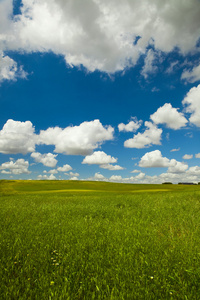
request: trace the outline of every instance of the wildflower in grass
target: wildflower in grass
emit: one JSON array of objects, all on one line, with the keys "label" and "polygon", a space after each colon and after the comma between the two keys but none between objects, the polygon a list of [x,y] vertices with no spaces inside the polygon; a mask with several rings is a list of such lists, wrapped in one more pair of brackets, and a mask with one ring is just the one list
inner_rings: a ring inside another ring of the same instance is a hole
[{"label": "wildflower in grass", "polygon": [[152,276],[150,276],[150,279],[153,280],[155,278]]},{"label": "wildflower in grass", "polygon": [[58,266],[60,264],[58,263],[54,264]]},{"label": "wildflower in grass", "polygon": [[50,285],[54,285],[54,281],[52,281],[51,280]]}]

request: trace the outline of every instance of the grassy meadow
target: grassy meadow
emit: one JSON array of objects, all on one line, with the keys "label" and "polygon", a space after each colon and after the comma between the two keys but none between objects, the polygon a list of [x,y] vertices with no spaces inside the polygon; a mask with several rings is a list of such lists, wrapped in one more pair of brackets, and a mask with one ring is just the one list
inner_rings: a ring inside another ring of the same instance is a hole
[{"label": "grassy meadow", "polygon": [[141,300],[150,299],[200,299],[200,186],[166,185],[138,185],[96,182],[72,181],[12,181],[0,180],[0,299],[48,300],[59,299],[74,300],[83,299],[87,300],[98,299],[122,300],[131,299]]}]

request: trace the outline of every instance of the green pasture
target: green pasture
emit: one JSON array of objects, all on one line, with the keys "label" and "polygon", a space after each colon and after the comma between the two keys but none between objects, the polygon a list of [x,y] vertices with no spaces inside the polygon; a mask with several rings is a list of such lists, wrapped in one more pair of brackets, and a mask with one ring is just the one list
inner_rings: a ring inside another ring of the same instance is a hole
[{"label": "green pasture", "polygon": [[87,300],[96,299],[113,299],[117,300],[136,299],[200,299],[200,185],[189,186],[179,185],[138,185],[97,182],[71,181],[11,181],[1,180],[0,186],[0,299],[32,299],[36,300],[51,299],[66,299],[70,300],[83,299]]}]

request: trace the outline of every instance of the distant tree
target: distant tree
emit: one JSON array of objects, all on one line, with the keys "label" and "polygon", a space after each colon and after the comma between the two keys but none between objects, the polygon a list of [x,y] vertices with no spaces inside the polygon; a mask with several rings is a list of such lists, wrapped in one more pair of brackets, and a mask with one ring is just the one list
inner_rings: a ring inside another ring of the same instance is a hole
[{"label": "distant tree", "polygon": [[163,182],[165,183],[161,183],[164,184],[174,184],[171,182]]}]

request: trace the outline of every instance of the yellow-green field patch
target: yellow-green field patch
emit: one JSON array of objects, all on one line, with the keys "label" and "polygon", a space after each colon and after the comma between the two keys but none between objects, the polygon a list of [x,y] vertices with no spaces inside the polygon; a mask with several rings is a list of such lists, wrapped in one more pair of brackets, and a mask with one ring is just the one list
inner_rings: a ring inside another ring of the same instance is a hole
[{"label": "yellow-green field patch", "polygon": [[102,182],[42,181],[0,181],[0,299],[43,300],[50,299],[55,300],[60,299],[75,300],[102,299],[115,300],[124,299],[129,300],[136,299],[140,300],[169,299],[200,299],[200,255],[199,251],[200,239],[200,195],[199,186],[114,184]]}]

